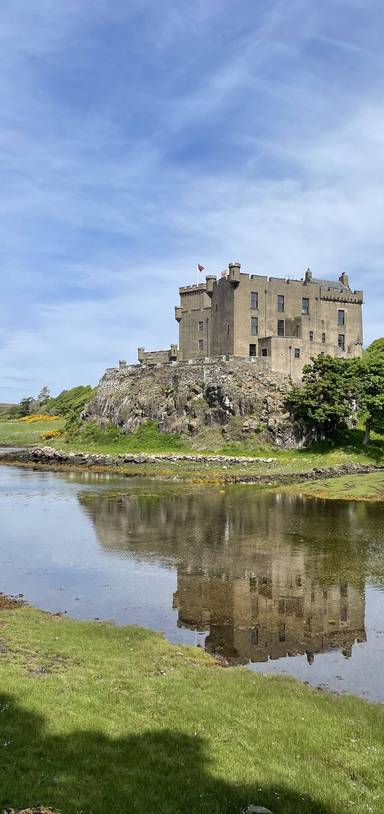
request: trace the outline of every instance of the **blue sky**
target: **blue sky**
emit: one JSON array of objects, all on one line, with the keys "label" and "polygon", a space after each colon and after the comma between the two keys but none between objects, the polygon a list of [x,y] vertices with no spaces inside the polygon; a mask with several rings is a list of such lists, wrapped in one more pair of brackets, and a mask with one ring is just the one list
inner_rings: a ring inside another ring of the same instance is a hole
[{"label": "blue sky", "polygon": [[165,347],[178,336],[173,314],[179,285],[195,281],[196,262],[204,263],[207,273],[220,273],[231,260],[239,260],[248,273],[301,277],[309,264],[316,276],[335,277],[347,270],[353,287],[366,290],[365,341],[383,334],[384,280],[382,269],[384,254],[384,5],[373,0],[188,0],[2,0],[0,21],[0,265],[2,279],[0,309],[0,401],[15,401],[48,385],[53,393],[79,383],[96,383],[105,368],[123,358],[135,362],[137,346]]}]

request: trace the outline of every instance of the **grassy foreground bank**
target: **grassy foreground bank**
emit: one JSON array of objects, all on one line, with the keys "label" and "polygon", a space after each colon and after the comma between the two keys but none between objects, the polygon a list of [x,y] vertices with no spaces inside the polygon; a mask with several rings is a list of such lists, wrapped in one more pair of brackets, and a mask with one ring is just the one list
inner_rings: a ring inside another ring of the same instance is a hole
[{"label": "grassy foreground bank", "polygon": [[309,496],[336,500],[361,500],[380,501],[384,500],[384,472],[377,472],[360,475],[348,475],[335,478],[316,481],[309,481],[289,486],[289,492],[297,492]]},{"label": "grassy foreground bank", "polygon": [[242,668],[223,669],[199,649],[172,646],[156,634],[136,627],[120,628],[108,624],[84,623],[43,614],[28,607],[0,610],[0,730],[0,805],[19,808],[38,803],[50,805],[70,814],[102,814],[106,811],[137,814],[238,814],[249,803],[267,806],[275,814],[344,814],[349,811],[364,811],[382,814],[384,798],[384,707],[363,702],[351,696],[337,697],[311,689],[288,678],[255,676]]}]

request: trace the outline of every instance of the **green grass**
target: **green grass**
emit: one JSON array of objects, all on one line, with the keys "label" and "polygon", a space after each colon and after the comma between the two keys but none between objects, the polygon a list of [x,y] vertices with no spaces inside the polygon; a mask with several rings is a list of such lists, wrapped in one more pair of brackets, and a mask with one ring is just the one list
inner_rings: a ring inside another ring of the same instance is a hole
[{"label": "green grass", "polygon": [[[270,457],[274,459],[272,463],[264,464],[232,465],[227,470],[213,460],[206,464],[190,462],[160,463],[140,466],[140,473],[144,475],[157,475],[184,478],[205,481],[218,481],[227,479],[231,475],[250,474],[271,476],[271,480],[287,473],[304,473],[310,469],[332,467],[347,463],[374,464],[384,464],[384,437],[374,436],[370,447],[364,449],[362,443],[362,431],[356,430],[347,433],[334,444],[319,444],[309,449],[297,450],[283,450],[270,446],[253,446],[231,443],[215,450],[209,449],[203,450],[203,454],[222,454],[252,457]],[[125,436],[115,427],[94,431],[94,424],[85,425],[80,435],[75,435],[65,440],[61,439],[52,442],[52,446],[69,451],[98,452],[114,456],[126,452],[169,453],[197,453],[184,439],[159,432],[151,421],[129,436]],[[137,467],[131,468],[127,466],[125,471],[137,473]]]},{"label": "green grass", "polygon": [[67,814],[124,814],[238,814],[249,803],[267,806],[276,814],[343,814],[360,811],[382,814],[384,797],[384,706],[367,703],[351,696],[335,697],[286,678],[255,675],[242,668],[223,669],[201,650],[170,645],[157,634],[135,627],[121,628],[106,624],[82,623],[51,616],[27,608],[0,611],[0,637],[3,651],[0,660],[0,806],[22,808],[38,803],[52,806]]},{"label": "green grass", "polygon": [[310,496],[331,499],[360,500],[384,500],[384,472],[378,472],[359,475],[350,475],[300,484],[289,487],[289,491],[293,491]]},{"label": "green grass", "polygon": [[84,423],[74,432],[67,435],[66,448],[79,449],[90,452],[102,452],[106,454],[116,455],[125,452],[139,453],[144,452],[185,452],[191,449],[187,442],[178,435],[160,432],[155,421],[148,421],[132,433],[128,435],[122,433],[120,429],[112,424],[100,428],[93,420]]},{"label": "green grass", "polygon": [[62,429],[64,425],[64,419],[58,419],[54,420],[48,420],[35,422],[30,424],[17,420],[0,420],[0,446],[31,446],[42,443],[40,433],[49,431]]},{"label": "green grass", "polygon": [[66,449],[101,452],[110,455],[126,452],[144,452],[155,453],[178,452],[210,454],[215,455],[222,454],[249,457],[275,457],[282,466],[286,466],[292,471],[299,471],[304,466],[310,468],[324,462],[325,467],[353,461],[367,463],[384,463],[384,436],[373,435],[372,442],[368,448],[363,447],[363,430],[347,431],[333,442],[317,444],[309,448],[297,450],[284,450],[272,445],[229,442],[214,448],[208,446],[198,449],[185,439],[177,435],[163,433],[158,430],[155,422],[149,421],[130,435],[124,435],[114,424],[102,429],[93,422],[86,422],[79,431],[66,438],[65,442],[60,440],[54,443]]},{"label": "green grass", "polygon": [[[140,474],[145,475],[181,478],[204,482],[222,482],[233,476],[250,475],[265,475],[271,478],[271,482],[288,473],[305,473],[314,468],[336,467],[345,463],[373,464],[384,465],[384,440],[382,436],[374,435],[370,446],[366,449],[362,445],[363,430],[347,431],[334,442],[318,444],[308,449],[296,450],[284,450],[271,446],[253,446],[243,443],[229,443],[218,449],[202,449],[203,454],[213,455],[222,454],[252,457],[270,457],[274,459],[272,463],[238,464],[225,468],[212,459],[209,463],[187,462],[161,462],[140,466]],[[94,452],[116,456],[123,453],[137,453],[141,452],[163,454],[193,453],[197,451],[185,440],[176,435],[161,433],[154,422],[148,422],[130,435],[125,435],[113,424],[100,429],[94,422],[86,422],[77,433],[45,442],[63,451]],[[48,422],[41,422],[29,425],[18,421],[0,421],[0,446],[13,446],[41,444],[40,432],[63,428],[63,420]],[[137,466],[126,465],[123,470],[128,474],[138,474]],[[314,494],[321,490],[321,483],[309,484]],[[337,487],[334,480],[328,492],[330,496]],[[362,489],[368,482],[363,478],[361,482]]]}]

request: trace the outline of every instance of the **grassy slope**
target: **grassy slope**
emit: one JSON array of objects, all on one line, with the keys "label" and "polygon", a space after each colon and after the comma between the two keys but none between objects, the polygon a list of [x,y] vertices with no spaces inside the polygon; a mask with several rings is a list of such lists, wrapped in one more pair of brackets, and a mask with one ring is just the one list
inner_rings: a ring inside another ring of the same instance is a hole
[{"label": "grassy slope", "polygon": [[[283,450],[271,445],[257,446],[244,443],[227,443],[216,449],[207,448],[200,451],[206,454],[224,454],[237,456],[272,457],[276,458],[276,466],[279,471],[302,471],[318,466],[332,466],[343,463],[356,462],[371,464],[384,462],[384,437],[374,435],[371,445],[365,450],[362,443],[363,435],[362,430],[346,431],[337,444],[320,444],[310,449],[300,450]],[[55,443],[56,447],[79,451],[100,452],[115,455],[126,452],[171,453],[196,453],[198,450],[179,437],[161,433],[149,422],[130,436],[123,435],[114,427],[104,432],[99,430],[93,435],[92,427],[85,426],[78,435],[66,440],[58,439]]]},{"label": "grassy slope", "polygon": [[384,500],[384,472],[378,472],[364,475],[349,475],[331,479],[326,479],[313,482],[309,481],[289,487],[289,491],[293,491],[310,496],[331,499],[358,500]]},{"label": "grassy slope", "polygon": [[53,805],[64,812],[102,814],[106,811],[139,814],[240,814],[242,807],[252,802],[269,808],[276,814],[345,814],[349,811],[366,811],[382,814],[384,795],[384,706],[368,704],[350,696],[339,698],[311,689],[288,678],[256,676],[242,668],[222,669],[206,654],[194,648],[172,646],[156,634],[137,628],[120,628],[105,624],[78,622],[44,615],[29,608],[1,611],[0,706],[0,805],[22,808],[37,802]]},{"label": "grassy slope", "polygon": [[17,420],[0,421],[0,446],[30,446],[41,443],[40,433],[49,431],[62,429],[64,425],[64,419],[58,419],[54,420],[48,420],[35,422],[30,424]]},{"label": "grassy slope", "polygon": [[7,413],[9,409],[15,405],[11,403],[0,403],[0,414],[3,413]]},{"label": "grassy slope", "polygon": [[[250,448],[246,445],[232,444],[215,451],[213,454],[223,453],[228,455],[245,456],[273,457],[274,461],[268,464],[238,465],[225,469],[211,461],[207,464],[183,462],[175,464],[166,463],[140,466],[140,474],[144,474],[190,478],[199,481],[217,481],[225,479],[230,475],[243,474],[268,475],[272,479],[286,473],[304,473],[314,468],[331,467],[346,463],[375,464],[384,464],[384,439],[376,436],[368,450],[362,448],[362,434],[357,431],[346,435],[344,444],[340,443],[334,447],[325,445],[305,450],[280,450],[275,447],[256,447]],[[60,438],[52,444],[58,448],[79,451],[102,452],[114,455],[125,452],[162,452],[166,453],[197,452],[184,445],[180,447],[167,446],[167,436],[156,443],[153,438],[146,436],[123,439],[119,438],[115,443],[97,442],[93,443],[75,439],[64,443]],[[127,472],[137,473],[137,467],[125,466]]]}]

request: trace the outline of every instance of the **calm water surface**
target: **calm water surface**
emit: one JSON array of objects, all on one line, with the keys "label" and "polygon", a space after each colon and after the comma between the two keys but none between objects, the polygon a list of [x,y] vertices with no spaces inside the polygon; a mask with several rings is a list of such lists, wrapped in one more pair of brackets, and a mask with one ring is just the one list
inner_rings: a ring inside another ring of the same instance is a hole
[{"label": "calm water surface", "polygon": [[288,494],[263,492],[254,487],[201,487],[176,482],[118,478],[109,475],[54,473],[2,466],[0,470],[0,591],[11,594],[22,593],[31,604],[52,611],[62,611],[81,619],[106,619],[160,629],[170,641],[197,644],[235,664],[248,664],[250,669],[267,673],[288,673],[312,684],[341,692],[349,690],[369,699],[384,701],[384,503],[327,502]]}]

